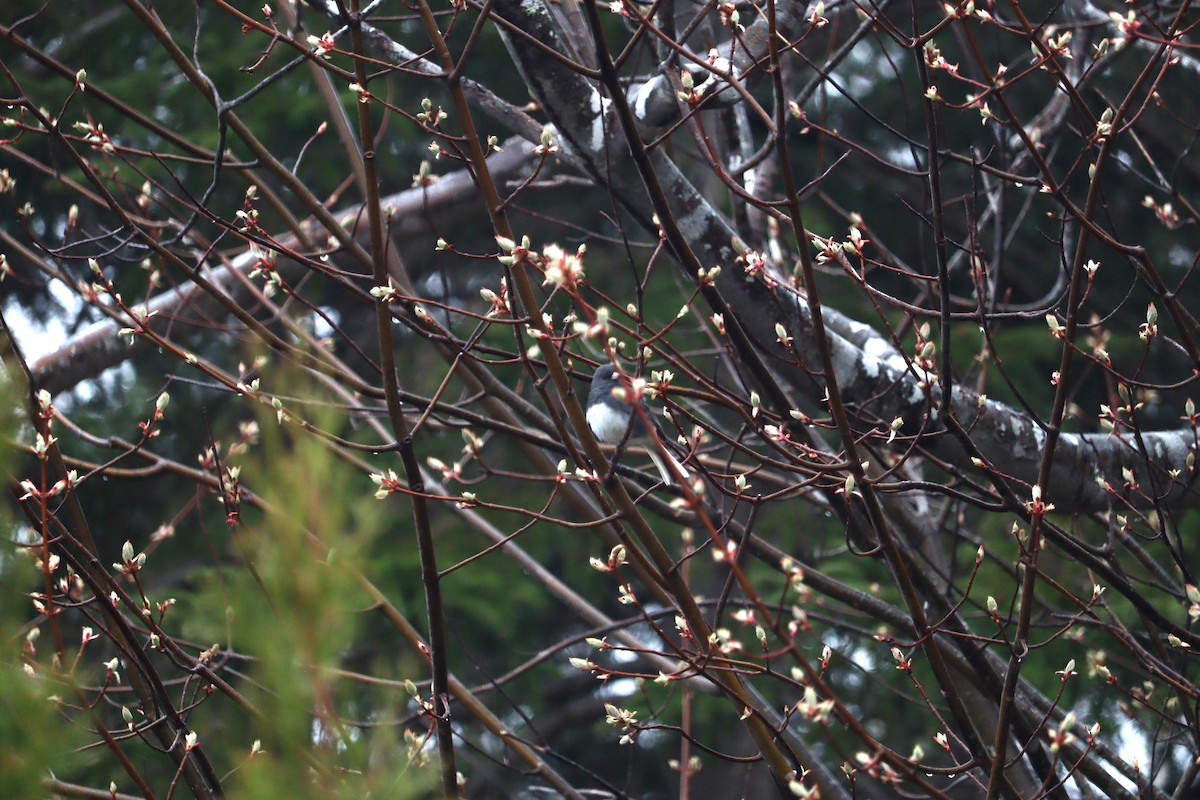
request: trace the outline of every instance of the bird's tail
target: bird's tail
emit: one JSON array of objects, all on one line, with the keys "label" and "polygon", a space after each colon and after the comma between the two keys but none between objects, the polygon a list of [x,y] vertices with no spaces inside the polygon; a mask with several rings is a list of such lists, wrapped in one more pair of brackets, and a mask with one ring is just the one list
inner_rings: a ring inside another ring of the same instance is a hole
[{"label": "bird's tail", "polygon": [[686,478],[688,473],[683,465],[664,447],[661,452],[656,448],[650,447],[646,449],[658,471],[665,486],[673,486],[677,481],[676,475]]}]

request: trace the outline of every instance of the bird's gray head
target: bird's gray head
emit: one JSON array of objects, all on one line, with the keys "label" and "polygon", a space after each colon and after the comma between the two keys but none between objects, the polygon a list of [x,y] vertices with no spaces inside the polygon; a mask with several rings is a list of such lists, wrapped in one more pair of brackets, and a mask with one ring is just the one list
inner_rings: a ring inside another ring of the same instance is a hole
[{"label": "bird's gray head", "polygon": [[603,363],[597,367],[592,380],[588,400],[590,405],[599,401],[607,402],[605,398],[612,398],[612,391],[621,385],[616,369],[611,364]]}]

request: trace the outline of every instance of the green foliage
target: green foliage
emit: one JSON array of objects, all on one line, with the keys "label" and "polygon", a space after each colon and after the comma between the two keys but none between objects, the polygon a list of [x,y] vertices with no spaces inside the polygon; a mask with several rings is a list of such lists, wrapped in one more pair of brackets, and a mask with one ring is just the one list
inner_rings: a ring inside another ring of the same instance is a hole
[{"label": "green foliage", "polygon": [[[243,759],[256,740],[262,749],[238,770],[231,785],[231,795],[248,798],[286,796],[297,798],[418,797],[431,776],[418,766],[408,767],[409,756],[391,724],[377,724],[387,717],[403,714],[409,697],[401,691],[363,692],[340,671],[359,632],[363,611],[370,603],[355,576],[373,572],[369,556],[382,530],[384,506],[371,499],[361,475],[332,456],[315,438],[287,439],[269,417],[263,417],[264,440],[258,459],[246,465],[242,475],[261,488],[268,512],[252,515],[236,532],[232,546],[249,570],[229,570],[226,580],[204,579],[199,605],[210,608],[225,604],[225,614],[190,615],[194,622],[216,624],[207,631],[211,639],[229,641],[250,663],[254,689],[245,697],[255,708],[255,724],[247,726],[235,716],[218,718],[219,734],[210,737],[232,763]],[[346,707],[362,709],[362,720],[344,719],[338,714]],[[370,673],[378,676],[390,671],[374,663]],[[228,620],[229,637],[221,620]]]},{"label": "green foliage", "polygon": [[[36,626],[21,624],[29,618],[30,599],[27,593],[45,586],[39,550],[21,546],[0,555],[0,796],[8,800],[39,800],[46,796],[45,778],[52,773],[64,779],[96,762],[94,755],[71,750],[84,743],[84,735],[59,712],[58,702],[75,702],[70,685],[44,669],[56,647],[55,632],[66,639],[69,632],[46,623]],[[16,416],[21,410],[20,395],[14,386],[4,381],[0,390],[0,461],[11,464],[14,458],[11,443],[20,429]],[[32,544],[28,531],[17,526],[7,509],[0,511],[0,528],[15,533],[23,544]],[[78,642],[72,630],[66,648]]]},{"label": "green foliage", "polygon": [[4,645],[0,650],[0,796],[8,800],[40,800],[48,794],[43,782],[50,773],[65,779],[96,760],[95,755],[70,751],[84,742],[82,731],[71,725],[59,713],[53,695],[61,697],[71,690],[47,674],[28,674],[23,666],[18,642],[24,642],[26,630],[36,630],[43,635],[26,646],[42,651],[55,648],[47,625],[34,629],[24,629],[17,621],[27,617],[28,599],[22,595],[21,588],[35,585],[40,579],[40,570],[34,570],[30,561],[22,561],[0,565],[0,640]]}]

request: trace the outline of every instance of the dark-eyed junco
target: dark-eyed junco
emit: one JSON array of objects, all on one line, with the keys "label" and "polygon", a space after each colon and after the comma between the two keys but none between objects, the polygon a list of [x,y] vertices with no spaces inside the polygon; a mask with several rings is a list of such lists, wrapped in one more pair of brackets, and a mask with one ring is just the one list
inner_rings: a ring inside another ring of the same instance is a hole
[{"label": "dark-eyed junco", "polygon": [[[661,453],[643,420],[643,414],[635,413],[629,389],[625,389],[625,396],[614,395],[615,391],[623,388],[616,369],[611,364],[601,364],[594,373],[588,398],[586,412],[586,420],[597,440],[607,444],[619,444],[629,429],[629,442],[645,445],[666,486],[674,484],[673,474],[662,459],[663,455],[679,470],[679,474],[687,475],[678,460],[664,449]],[[666,443],[667,439],[651,416],[644,400],[639,400],[645,417],[654,427],[660,441]]]}]

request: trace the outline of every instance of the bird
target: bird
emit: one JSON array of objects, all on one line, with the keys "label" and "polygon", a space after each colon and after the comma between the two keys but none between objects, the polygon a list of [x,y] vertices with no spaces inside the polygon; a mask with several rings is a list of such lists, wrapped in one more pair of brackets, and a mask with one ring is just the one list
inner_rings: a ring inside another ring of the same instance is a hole
[{"label": "bird", "polygon": [[608,444],[619,444],[629,430],[628,442],[645,445],[650,456],[659,472],[664,485],[670,486],[674,484],[673,474],[661,457],[666,457],[682,476],[687,474],[678,460],[657,444],[646,423],[652,425],[659,442],[668,441],[661,429],[651,416],[644,399],[638,400],[643,413],[634,413],[634,408],[629,399],[629,390],[625,389],[625,396],[621,397],[614,394],[616,390],[622,388],[619,373],[611,364],[602,363],[596,370],[593,376],[586,406],[586,422],[598,441]]}]

